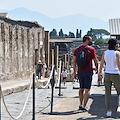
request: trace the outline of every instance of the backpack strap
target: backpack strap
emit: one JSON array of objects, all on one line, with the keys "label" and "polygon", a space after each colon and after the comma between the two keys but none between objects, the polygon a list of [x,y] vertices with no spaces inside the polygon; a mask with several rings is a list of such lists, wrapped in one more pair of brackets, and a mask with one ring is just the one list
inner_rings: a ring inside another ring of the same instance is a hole
[{"label": "backpack strap", "polygon": [[[83,51],[86,52],[89,47],[90,49],[90,46],[86,47]],[[80,51],[80,45],[78,48],[78,54]]]},{"label": "backpack strap", "polygon": [[82,51],[86,52],[89,47],[90,49],[90,46],[87,47]]},{"label": "backpack strap", "polygon": [[78,54],[80,51],[80,45],[78,48]]}]

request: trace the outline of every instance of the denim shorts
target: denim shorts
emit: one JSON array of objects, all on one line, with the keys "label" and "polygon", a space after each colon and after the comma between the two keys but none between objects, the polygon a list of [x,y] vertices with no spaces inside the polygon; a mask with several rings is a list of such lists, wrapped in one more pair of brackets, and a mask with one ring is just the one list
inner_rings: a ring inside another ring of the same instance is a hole
[{"label": "denim shorts", "polygon": [[84,88],[89,89],[91,88],[92,78],[93,72],[78,72],[78,77],[80,85],[80,88]]}]

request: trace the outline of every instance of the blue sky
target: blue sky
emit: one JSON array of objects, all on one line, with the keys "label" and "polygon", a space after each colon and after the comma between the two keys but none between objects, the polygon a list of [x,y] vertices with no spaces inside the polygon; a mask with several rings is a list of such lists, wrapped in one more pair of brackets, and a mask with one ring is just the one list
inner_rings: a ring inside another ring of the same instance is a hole
[{"label": "blue sky", "polygon": [[88,15],[86,16],[97,18],[102,20],[107,21],[111,18],[119,18],[120,16],[120,0],[0,0],[0,9],[10,10],[21,7],[27,8],[34,11],[37,11],[43,14],[52,18],[56,18],[69,15],[77,14],[81,13],[80,14]]}]

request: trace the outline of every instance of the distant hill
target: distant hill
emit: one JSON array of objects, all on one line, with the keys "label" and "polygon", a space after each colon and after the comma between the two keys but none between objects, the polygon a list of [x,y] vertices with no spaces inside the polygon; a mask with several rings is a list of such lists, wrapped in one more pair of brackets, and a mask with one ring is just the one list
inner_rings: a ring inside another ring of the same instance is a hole
[{"label": "distant hill", "polygon": [[81,14],[77,14],[69,16],[62,17],[58,18],[51,18],[42,14],[39,12],[32,11],[28,9],[24,8],[17,8],[9,11],[7,10],[0,10],[0,12],[8,12],[11,19],[18,20],[19,20],[36,21],[46,29],[44,30],[48,30],[51,31],[54,27],[58,33],[61,28],[62,28],[64,33],[68,34],[69,32],[70,31],[75,33],[76,35],[76,29],[82,30],[82,36],[89,30],[91,29],[89,28],[98,29],[105,29],[109,31],[109,26],[108,22],[103,21],[96,18],[89,17]]}]

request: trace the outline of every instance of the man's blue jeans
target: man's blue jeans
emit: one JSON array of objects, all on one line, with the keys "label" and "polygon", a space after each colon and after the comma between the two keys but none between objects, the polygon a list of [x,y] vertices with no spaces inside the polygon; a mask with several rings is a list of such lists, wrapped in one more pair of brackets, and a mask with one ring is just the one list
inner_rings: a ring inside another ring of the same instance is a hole
[{"label": "man's blue jeans", "polygon": [[38,79],[41,79],[42,74],[42,70],[38,70]]}]

